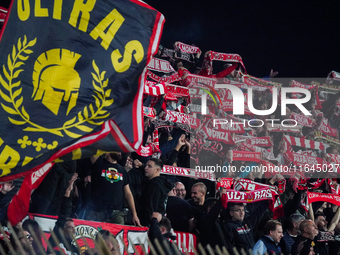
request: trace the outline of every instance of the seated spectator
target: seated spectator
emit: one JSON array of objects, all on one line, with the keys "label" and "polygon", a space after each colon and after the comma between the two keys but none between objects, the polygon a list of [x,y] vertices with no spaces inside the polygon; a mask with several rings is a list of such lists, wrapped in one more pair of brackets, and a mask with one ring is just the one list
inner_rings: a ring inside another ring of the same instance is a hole
[{"label": "seated spectator", "polygon": [[32,219],[27,219],[23,222],[22,227],[23,229],[31,233],[34,232],[32,246],[33,244],[33,248],[36,253],[36,255],[45,254],[39,251],[42,249],[43,249],[43,244],[41,238],[41,233],[40,228],[38,222]]},{"label": "seated spectator", "polygon": [[57,255],[68,254],[80,254],[79,250],[78,249],[74,244],[73,239],[74,241],[75,229],[75,225],[73,219],[69,218],[59,217],[57,221],[53,230],[59,242],[59,244],[55,243],[54,239],[50,237],[49,240],[53,248],[53,251],[47,250],[47,253],[56,253]]},{"label": "seated spectator", "polygon": [[277,244],[279,244],[281,239],[283,236],[282,224],[279,221],[275,220],[269,220],[264,226],[264,236],[258,240],[253,248],[253,254],[259,255],[270,254],[268,255],[277,254],[281,254],[281,247]]},{"label": "seated spectator", "polygon": [[15,253],[8,253],[11,255],[22,255],[27,254],[25,255],[30,255],[34,253],[32,244],[33,242],[33,238],[31,234],[29,232],[18,227],[13,227],[14,232],[15,233],[11,235],[10,240],[12,246],[13,246]]},{"label": "seated spectator", "polygon": [[[152,217],[149,229],[149,238],[157,253],[155,254],[163,254],[168,255],[177,254],[181,252],[175,250],[176,248],[170,243],[174,240],[176,240],[176,236],[172,232],[172,228],[170,220],[166,217],[162,216],[162,214],[155,212],[154,212],[151,217]],[[161,246],[159,250],[159,248],[155,241],[156,240],[157,240]]]},{"label": "seated spectator", "polygon": [[120,255],[120,248],[119,244],[114,235],[107,230],[101,229],[103,230],[98,231],[98,232],[95,239],[96,247],[95,245],[96,254],[101,255],[99,254],[116,255]]}]

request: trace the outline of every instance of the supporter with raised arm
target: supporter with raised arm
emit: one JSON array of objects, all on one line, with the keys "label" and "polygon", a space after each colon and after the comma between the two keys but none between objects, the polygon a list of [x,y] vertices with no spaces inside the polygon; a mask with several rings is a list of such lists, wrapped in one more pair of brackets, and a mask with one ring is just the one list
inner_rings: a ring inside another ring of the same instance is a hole
[{"label": "supporter with raised arm", "polygon": [[193,230],[194,226],[194,215],[192,209],[190,205],[187,201],[176,196],[176,188],[174,187],[168,194],[168,198],[166,210],[167,216],[170,220],[172,224],[173,229],[176,231],[186,232],[190,232]]},{"label": "supporter with raised arm", "polygon": [[129,186],[129,176],[125,169],[116,162],[121,159],[121,155],[118,151],[113,153],[108,153],[103,157],[92,157],[93,169],[92,176],[92,210],[88,216],[90,220],[104,221],[123,225],[125,223],[123,207],[125,198],[132,215],[132,220],[135,225],[140,226],[139,218],[138,218],[135,207],[134,199]]}]

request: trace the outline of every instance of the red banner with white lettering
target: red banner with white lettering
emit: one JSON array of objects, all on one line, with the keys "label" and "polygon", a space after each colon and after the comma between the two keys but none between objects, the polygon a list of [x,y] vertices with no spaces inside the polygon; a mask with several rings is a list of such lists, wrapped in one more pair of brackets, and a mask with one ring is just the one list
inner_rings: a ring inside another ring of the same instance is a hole
[{"label": "red banner with white lettering", "polygon": [[13,226],[18,224],[27,214],[29,209],[31,194],[34,190],[38,188],[38,187],[45,177],[54,164],[55,163],[48,163],[41,168],[30,174],[25,176],[25,178],[18,192],[14,196],[11,202],[8,207],[7,216],[9,221]]},{"label": "red banner with white lettering", "polygon": [[334,204],[338,206],[340,206],[340,195],[332,194],[321,193],[315,192],[307,192],[308,198],[308,202],[311,203],[320,201],[324,202],[328,202]]}]

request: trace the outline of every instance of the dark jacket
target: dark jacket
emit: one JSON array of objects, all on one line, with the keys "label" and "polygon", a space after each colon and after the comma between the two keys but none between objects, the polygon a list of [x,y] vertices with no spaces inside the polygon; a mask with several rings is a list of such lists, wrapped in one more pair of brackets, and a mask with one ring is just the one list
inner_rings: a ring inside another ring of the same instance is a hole
[{"label": "dark jacket", "polygon": [[293,245],[291,250],[291,254],[294,255],[308,255],[310,252],[310,248],[311,250],[313,240],[310,239],[300,235],[300,236],[297,237],[297,239]]},{"label": "dark jacket", "polygon": [[140,203],[141,204],[140,211],[138,214],[142,225],[146,226],[149,225],[152,213],[157,212],[164,214],[166,209],[167,197],[168,192],[173,188],[173,183],[169,182],[167,178],[163,176],[159,176],[153,178],[146,183],[142,191]]}]

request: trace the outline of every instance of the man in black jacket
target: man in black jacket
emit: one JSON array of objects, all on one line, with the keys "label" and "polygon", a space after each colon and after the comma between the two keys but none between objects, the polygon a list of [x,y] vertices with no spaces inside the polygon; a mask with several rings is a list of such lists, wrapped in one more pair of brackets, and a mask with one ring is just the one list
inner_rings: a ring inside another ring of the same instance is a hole
[{"label": "man in black jacket", "polygon": [[226,219],[224,226],[225,228],[225,235],[230,242],[231,247],[235,247],[239,251],[244,248],[247,253],[251,249],[252,249],[255,243],[254,232],[254,228],[256,227],[268,205],[268,201],[263,201],[259,202],[253,203],[247,206],[249,213],[248,217],[245,218],[246,209],[243,203],[233,203],[227,204],[230,212],[231,219]]},{"label": "man in black jacket", "polygon": [[163,164],[161,160],[156,158],[152,158],[147,161],[145,168],[145,175],[148,180],[144,187],[142,191],[140,203],[142,205],[138,213],[142,225],[147,226],[150,224],[152,213],[156,212],[160,213],[164,215],[166,209],[167,197],[168,192],[172,189],[174,184],[169,181],[164,177],[160,175],[161,169],[163,168]]},{"label": "man in black jacket", "polygon": [[292,247],[291,254],[294,255],[306,255],[310,254],[311,251],[314,251],[314,248],[315,244],[313,240],[317,235],[318,234],[318,230],[316,225],[312,220],[308,219],[301,222],[299,227],[301,232],[301,236],[300,234]]}]

